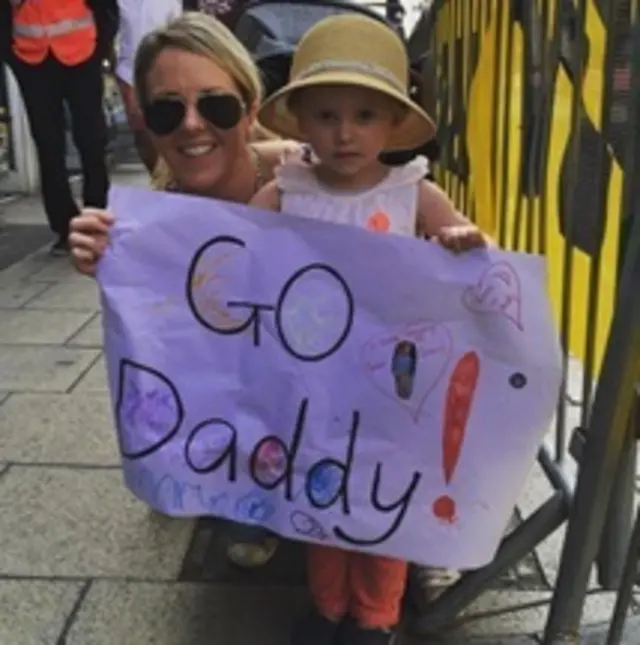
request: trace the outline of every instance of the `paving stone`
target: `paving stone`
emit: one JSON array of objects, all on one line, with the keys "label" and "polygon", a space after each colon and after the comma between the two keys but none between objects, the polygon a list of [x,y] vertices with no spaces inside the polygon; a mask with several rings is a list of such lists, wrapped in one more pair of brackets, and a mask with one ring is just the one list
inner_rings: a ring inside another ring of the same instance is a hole
[{"label": "paving stone", "polygon": [[[507,591],[491,591],[484,594],[466,610],[462,613],[458,622],[461,633],[470,633],[477,636],[504,635],[522,633],[542,633],[545,627],[548,615],[549,604],[553,592]],[[585,626],[609,620],[615,601],[615,594],[608,592],[590,593],[586,599],[582,621]]]},{"label": "paving stone", "polygon": [[92,279],[78,274],[73,277],[68,277],[62,281],[51,286],[40,295],[28,303],[29,308],[52,310],[75,310],[96,312],[100,310],[97,283]]},{"label": "paving stone", "polygon": [[[607,622],[602,624],[588,627],[583,629],[581,633],[582,640],[580,645],[603,645],[606,641],[606,635],[608,634],[609,624]],[[622,641],[620,645],[638,645],[640,642],[640,616],[635,615],[627,619],[624,627]]]},{"label": "paving stone", "polygon": [[590,592],[587,597],[585,602],[582,621],[583,625],[587,626],[603,622],[608,622],[612,615],[616,599],[616,593],[600,590]]},{"label": "paving stone", "polygon": [[504,635],[500,635],[488,637],[481,637],[456,632],[456,633],[428,639],[428,640],[407,636],[401,637],[399,645],[539,645],[539,641],[528,635],[520,634]]},{"label": "paving stone", "polygon": [[23,260],[10,266],[9,268],[0,271],[0,286],[5,287],[10,287],[16,283],[23,280],[28,279],[46,269],[58,261],[50,257],[46,252],[42,251],[29,256]]},{"label": "paving stone", "polygon": [[536,511],[543,502],[555,493],[553,489],[540,465],[536,462],[533,466],[527,478],[525,485],[518,498],[518,505],[524,515],[529,515]]},{"label": "paving stone", "polygon": [[39,267],[36,267],[28,276],[29,282],[50,283],[55,283],[81,277],[81,276],[68,258],[52,259],[47,262],[41,262]]},{"label": "paving stone", "polygon": [[4,391],[0,391],[0,405],[2,405],[6,399],[10,396],[10,392]]},{"label": "paving stone", "polygon": [[0,553],[0,574],[31,576],[72,576],[77,577],[114,576],[150,579],[176,579],[192,533],[192,521],[166,518],[154,513],[131,495],[124,486],[120,470],[78,469],[14,466],[0,480],[0,534],[3,538]]},{"label": "paving stone", "polygon": [[15,394],[0,409],[0,454],[4,459],[15,462],[116,465],[120,463],[115,430],[108,395],[85,393],[83,394]]},{"label": "paving stone", "polygon": [[0,351],[0,390],[15,391],[66,392],[83,373],[87,370],[99,355],[98,351],[89,349],[37,346],[1,346]]},{"label": "paving stone", "polygon": [[102,322],[100,314],[96,314],[84,327],[67,342],[67,346],[79,347],[102,348],[103,344],[103,335]]},{"label": "paving stone", "polygon": [[456,623],[456,632],[478,636],[508,635],[523,633],[527,634],[541,631],[544,627],[546,621],[548,608],[547,604],[551,597],[551,592],[510,591],[491,591],[484,594],[474,603],[461,614],[459,619]]},{"label": "paving stone", "polygon": [[0,269],[5,269],[23,260],[52,242],[52,235],[48,227],[40,222],[34,224],[23,222],[17,223],[4,223],[0,228]]},{"label": "paving stone", "polygon": [[[40,194],[35,192],[27,195],[22,195],[8,204],[3,205],[2,216],[2,220],[3,224],[10,225],[20,224],[25,225],[46,225],[46,219]],[[49,239],[53,241],[53,236],[51,233]]]},{"label": "paving stone", "polygon": [[74,391],[81,392],[86,392],[103,393],[108,392],[108,389],[106,363],[103,355],[91,368],[75,386]]},{"label": "paving stone", "polygon": [[31,580],[0,580],[0,643],[8,645],[47,645],[56,643],[58,638],[83,586],[81,582],[55,582]]},{"label": "paving stone", "polygon": [[123,584],[115,582],[95,581],[91,587],[69,632],[66,645],[112,645],[116,643],[160,645],[226,645],[230,644],[255,645],[273,645],[287,642],[294,619],[306,610],[308,601],[299,590],[276,587],[269,590],[220,586],[181,584]]},{"label": "paving stone", "polygon": [[27,281],[18,281],[4,286],[0,283],[0,309],[11,309],[23,306],[30,300],[43,292],[47,288],[44,284],[25,282]]},{"label": "paving stone", "polygon": [[68,311],[37,311],[25,309],[0,311],[0,344],[62,344],[87,323],[92,314],[87,313]]},{"label": "paving stone", "polygon": [[[540,466],[536,463],[529,476],[526,485],[518,499],[518,505],[525,517],[530,515],[534,512],[553,494],[554,490]],[[562,553],[566,531],[566,523],[539,544],[536,550],[537,559],[543,570],[548,584],[552,588],[556,582],[560,558]],[[589,585],[591,589],[597,588],[595,571],[592,571]]]}]

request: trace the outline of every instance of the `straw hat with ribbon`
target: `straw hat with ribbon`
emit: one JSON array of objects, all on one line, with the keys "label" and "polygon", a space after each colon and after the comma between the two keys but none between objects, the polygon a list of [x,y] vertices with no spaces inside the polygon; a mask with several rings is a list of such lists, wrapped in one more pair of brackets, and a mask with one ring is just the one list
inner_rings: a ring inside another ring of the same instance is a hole
[{"label": "straw hat with ribbon", "polygon": [[431,118],[408,96],[409,66],[405,45],[394,31],[376,19],[356,14],[342,14],[327,18],[314,25],[301,39],[293,58],[289,83],[264,101],[257,118],[268,129],[284,137],[303,140],[304,136],[299,130],[297,120],[289,108],[289,100],[293,92],[303,88],[321,85],[350,85],[372,89],[393,98],[406,108],[406,114],[395,130],[386,150],[404,150],[419,147],[434,136],[435,128]]}]

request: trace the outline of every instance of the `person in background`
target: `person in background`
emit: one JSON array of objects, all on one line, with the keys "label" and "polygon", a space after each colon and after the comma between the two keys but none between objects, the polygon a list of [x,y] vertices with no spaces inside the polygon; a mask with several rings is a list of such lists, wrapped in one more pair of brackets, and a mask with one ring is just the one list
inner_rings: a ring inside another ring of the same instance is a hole
[{"label": "person in background", "polygon": [[83,179],[83,204],[102,209],[106,204],[109,183],[106,153],[108,134],[103,105],[103,62],[111,50],[118,27],[119,14],[117,0],[0,0],[0,44],[2,60],[10,66],[20,88],[38,158],[43,202],[50,228],[57,237],[52,249],[52,254],[59,255],[67,253],[70,220],[80,212],[71,190],[66,163],[66,106],[70,115],[73,138],[80,157]]},{"label": "person in background", "polygon": [[157,162],[157,155],[145,126],[141,110],[137,102],[133,86],[133,69],[136,52],[143,36],[181,14],[182,8],[181,0],[118,0],[120,11],[120,28],[118,38],[115,73],[123,101],[128,124],[133,136],[138,155],[149,172],[153,171]]},{"label": "person in background", "polygon": [[240,13],[247,0],[183,0],[183,7],[185,11],[199,11],[215,17],[229,28],[233,29]]}]

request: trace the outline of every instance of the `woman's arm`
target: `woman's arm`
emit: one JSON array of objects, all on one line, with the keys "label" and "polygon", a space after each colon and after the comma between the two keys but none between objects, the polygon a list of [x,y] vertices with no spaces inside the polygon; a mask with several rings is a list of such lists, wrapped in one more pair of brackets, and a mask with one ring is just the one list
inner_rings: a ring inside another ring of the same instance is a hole
[{"label": "woman's arm", "polygon": [[262,187],[254,196],[250,201],[248,205],[258,209],[279,212],[281,207],[280,192],[276,182],[272,181]]}]

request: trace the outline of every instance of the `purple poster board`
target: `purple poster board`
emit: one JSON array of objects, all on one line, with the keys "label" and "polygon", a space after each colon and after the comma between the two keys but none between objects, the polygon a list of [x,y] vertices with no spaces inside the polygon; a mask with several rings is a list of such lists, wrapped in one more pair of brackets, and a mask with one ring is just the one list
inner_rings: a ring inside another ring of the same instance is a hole
[{"label": "purple poster board", "polygon": [[541,258],[489,249],[455,256],[434,244],[196,198],[119,187],[112,192],[111,209],[117,215],[110,246],[99,268],[108,374],[126,484],[136,496],[172,516],[212,515],[263,525],[284,536],[400,557],[418,563],[463,569],[479,567],[491,561],[555,410],[561,379],[559,346],[546,290],[545,262]]}]

